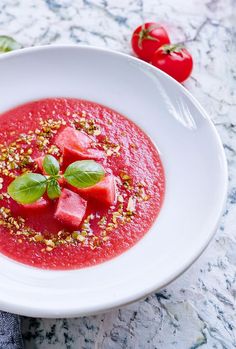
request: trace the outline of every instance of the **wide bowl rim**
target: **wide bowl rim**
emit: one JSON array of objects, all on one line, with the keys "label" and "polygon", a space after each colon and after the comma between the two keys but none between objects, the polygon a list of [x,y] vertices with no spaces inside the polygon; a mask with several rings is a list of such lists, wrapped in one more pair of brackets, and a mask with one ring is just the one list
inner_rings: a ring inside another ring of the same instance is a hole
[{"label": "wide bowl rim", "polygon": [[[149,64],[127,54],[108,49],[93,46],[81,45],[45,45],[43,46],[39,46],[24,48],[16,51],[10,52],[0,56],[0,62],[3,60],[8,60],[9,58],[24,55],[30,53],[35,53],[43,51],[64,50],[70,49],[75,50],[87,50],[93,52],[105,52],[108,54],[118,56],[137,62],[150,70],[152,70],[168,79],[174,84],[176,88],[181,90],[184,95],[192,102],[200,114],[204,115],[207,119],[209,126],[214,134],[218,147],[220,151],[219,155],[222,161],[222,175],[224,178],[224,182],[222,186],[222,197],[218,205],[220,214],[215,219],[215,226],[202,243],[200,247],[196,250],[194,255],[183,265],[179,266],[178,270],[167,276],[164,281],[153,280],[152,285],[120,299],[114,300],[105,304],[98,304],[97,307],[84,309],[81,313],[81,310],[76,308],[72,310],[57,312],[57,317],[70,317],[96,314],[126,305],[143,298],[156,291],[166,286],[181,275],[196,261],[206,248],[213,237],[224,209],[227,196],[228,180],[228,173],[226,157],[220,137],[213,123],[205,110],[190,92],[182,85],[165,73]],[[15,304],[1,303],[3,310],[13,312],[24,315],[39,317],[55,318],[55,315],[48,309],[42,309],[34,308],[30,306],[27,308],[16,302]]]}]

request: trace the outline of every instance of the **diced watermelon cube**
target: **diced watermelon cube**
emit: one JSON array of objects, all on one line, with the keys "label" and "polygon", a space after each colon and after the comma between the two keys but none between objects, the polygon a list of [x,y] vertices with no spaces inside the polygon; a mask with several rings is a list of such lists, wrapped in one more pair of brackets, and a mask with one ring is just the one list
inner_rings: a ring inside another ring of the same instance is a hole
[{"label": "diced watermelon cube", "polygon": [[104,152],[96,149],[91,148],[91,144],[93,140],[92,138],[82,132],[81,132],[70,127],[66,127],[63,131],[58,134],[55,140],[55,143],[60,149],[63,153],[63,168],[73,162],[78,160],[91,159],[100,159],[104,157]]},{"label": "diced watermelon cube", "polygon": [[55,140],[55,144],[58,146],[61,151],[63,151],[65,146],[72,149],[77,150],[82,150],[90,148],[92,140],[89,136],[71,127],[65,127],[57,136]]},{"label": "diced watermelon cube", "polygon": [[29,210],[34,211],[38,211],[44,209],[48,207],[50,203],[49,200],[48,200],[44,198],[40,198],[39,200],[35,202],[36,203],[22,205],[27,211]]},{"label": "diced watermelon cube", "polygon": [[74,228],[78,228],[80,225],[83,218],[85,214],[87,205],[87,201],[82,198],[76,193],[64,188],[58,201],[57,207],[54,215],[56,219],[60,220],[64,225],[70,226]]},{"label": "diced watermelon cube", "polygon": [[41,156],[39,157],[35,159],[34,158],[34,163],[38,164],[37,165],[37,170],[41,172],[42,173],[44,173],[43,166],[43,162],[44,156]]},{"label": "diced watermelon cube", "polygon": [[70,186],[71,190],[73,190],[80,194],[87,199],[94,199],[99,201],[105,204],[110,206],[114,204],[116,200],[116,188],[115,177],[112,175],[108,175],[101,181],[95,185],[87,188],[77,188]]},{"label": "diced watermelon cube", "polygon": [[83,151],[77,150],[66,146],[64,147],[63,156],[63,168],[73,162],[80,160],[84,160],[88,159],[97,160],[102,159],[104,156],[104,152],[100,150],[94,149],[91,148]]}]

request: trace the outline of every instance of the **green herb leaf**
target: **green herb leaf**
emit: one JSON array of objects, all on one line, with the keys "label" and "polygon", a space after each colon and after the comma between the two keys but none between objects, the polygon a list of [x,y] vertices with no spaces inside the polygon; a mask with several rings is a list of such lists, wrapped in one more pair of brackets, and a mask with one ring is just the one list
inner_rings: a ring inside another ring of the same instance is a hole
[{"label": "green herb leaf", "polygon": [[13,50],[20,49],[22,46],[16,41],[12,38],[8,36],[0,36],[0,52],[9,52]]},{"label": "green herb leaf", "polygon": [[34,173],[28,173],[20,176],[15,179],[8,187],[8,194],[16,201],[22,204],[29,204],[34,202],[38,200],[45,193],[47,184],[47,180],[43,175]]},{"label": "green herb leaf", "polygon": [[43,168],[47,174],[52,175],[57,175],[59,173],[60,167],[58,162],[56,158],[51,155],[47,155],[44,157],[43,164]]},{"label": "green herb leaf", "polygon": [[56,179],[52,179],[50,180],[49,181],[47,187],[47,194],[50,199],[55,199],[59,197],[60,197],[61,193],[61,189],[59,184],[57,180]]},{"label": "green herb leaf", "polygon": [[98,163],[92,160],[83,160],[81,161],[77,161],[69,165],[66,170],[64,174],[64,177],[68,183],[76,187],[83,188],[89,187],[94,185],[100,181],[104,176],[105,172],[102,166]]}]

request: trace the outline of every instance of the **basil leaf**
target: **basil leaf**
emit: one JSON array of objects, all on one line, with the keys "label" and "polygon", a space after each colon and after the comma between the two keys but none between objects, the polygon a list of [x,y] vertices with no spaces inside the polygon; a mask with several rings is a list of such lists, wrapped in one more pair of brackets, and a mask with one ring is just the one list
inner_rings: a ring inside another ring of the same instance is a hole
[{"label": "basil leaf", "polygon": [[59,184],[57,180],[53,179],[52,179],[50,180],[49,181],[47,187],[47,194],[50,199],[55,199],[59,197],[60,197],[61,193],[61,189]]},{"label": "basil leaf", "polygon": [[56,158],[51,155],[46,155],[43,160],[43,168],[47,174],[52,175],[57,175],[59,173],[60,167],[58,162]]},{"label": "basil leaf", "polygon": [[13,50],[20,49],[21,47],[21,45],[16,41],[12,38],[8,36],[0,36],[0,52],[9,52]]},{"label": "basil leaf", "polygon": [[103,167],[98,163],[92,160],[83,160],[81,161],[77,161],[69,165],[66,170],[64,174],[64,177],[68,183],[76,187],[83,188],[89,187],[94,185],[100,181],[104,176],[105,173]]},{"label": "basil leaf", "polygon": [[28,173],[20,176],[15,179],[8,187],[8,194],[16,201],[22,204],[29,204],[34,202],[38,200],[45,193],[47,180],[43,175],[34,173]]}]

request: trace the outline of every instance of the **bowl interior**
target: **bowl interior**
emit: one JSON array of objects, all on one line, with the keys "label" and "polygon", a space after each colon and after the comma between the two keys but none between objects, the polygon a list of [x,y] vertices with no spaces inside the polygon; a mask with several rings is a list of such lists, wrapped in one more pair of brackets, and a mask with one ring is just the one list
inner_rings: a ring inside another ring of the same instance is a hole
[{"label": "bowl interior", "polygon": [[71,271],[46,271],[33,268],[20,264],[0,255],[0,309],[28,315],[49,317],[82,315],[99,312],[131,301],[144,296],[150,292],[165,285],[186,269],[198,256],[207,244],[215,229],[223,207],[226,191],[227,175],[225,159],[221,143],[215,130],[204,111],[183,87],[163,73],[147,64],[128,56],[99,49],[84,47],[44,47],[24,50],[0,57],[1,82],[0,89],[0,112],[29,101],[47,97],[70,97],[86,99],[103,104],[116,110],[131,119],[143,128],[158,147],[166,174],[166,196],[159,216],[152,228],[141,241],[131,249],[115,259],[93,267]]}]

